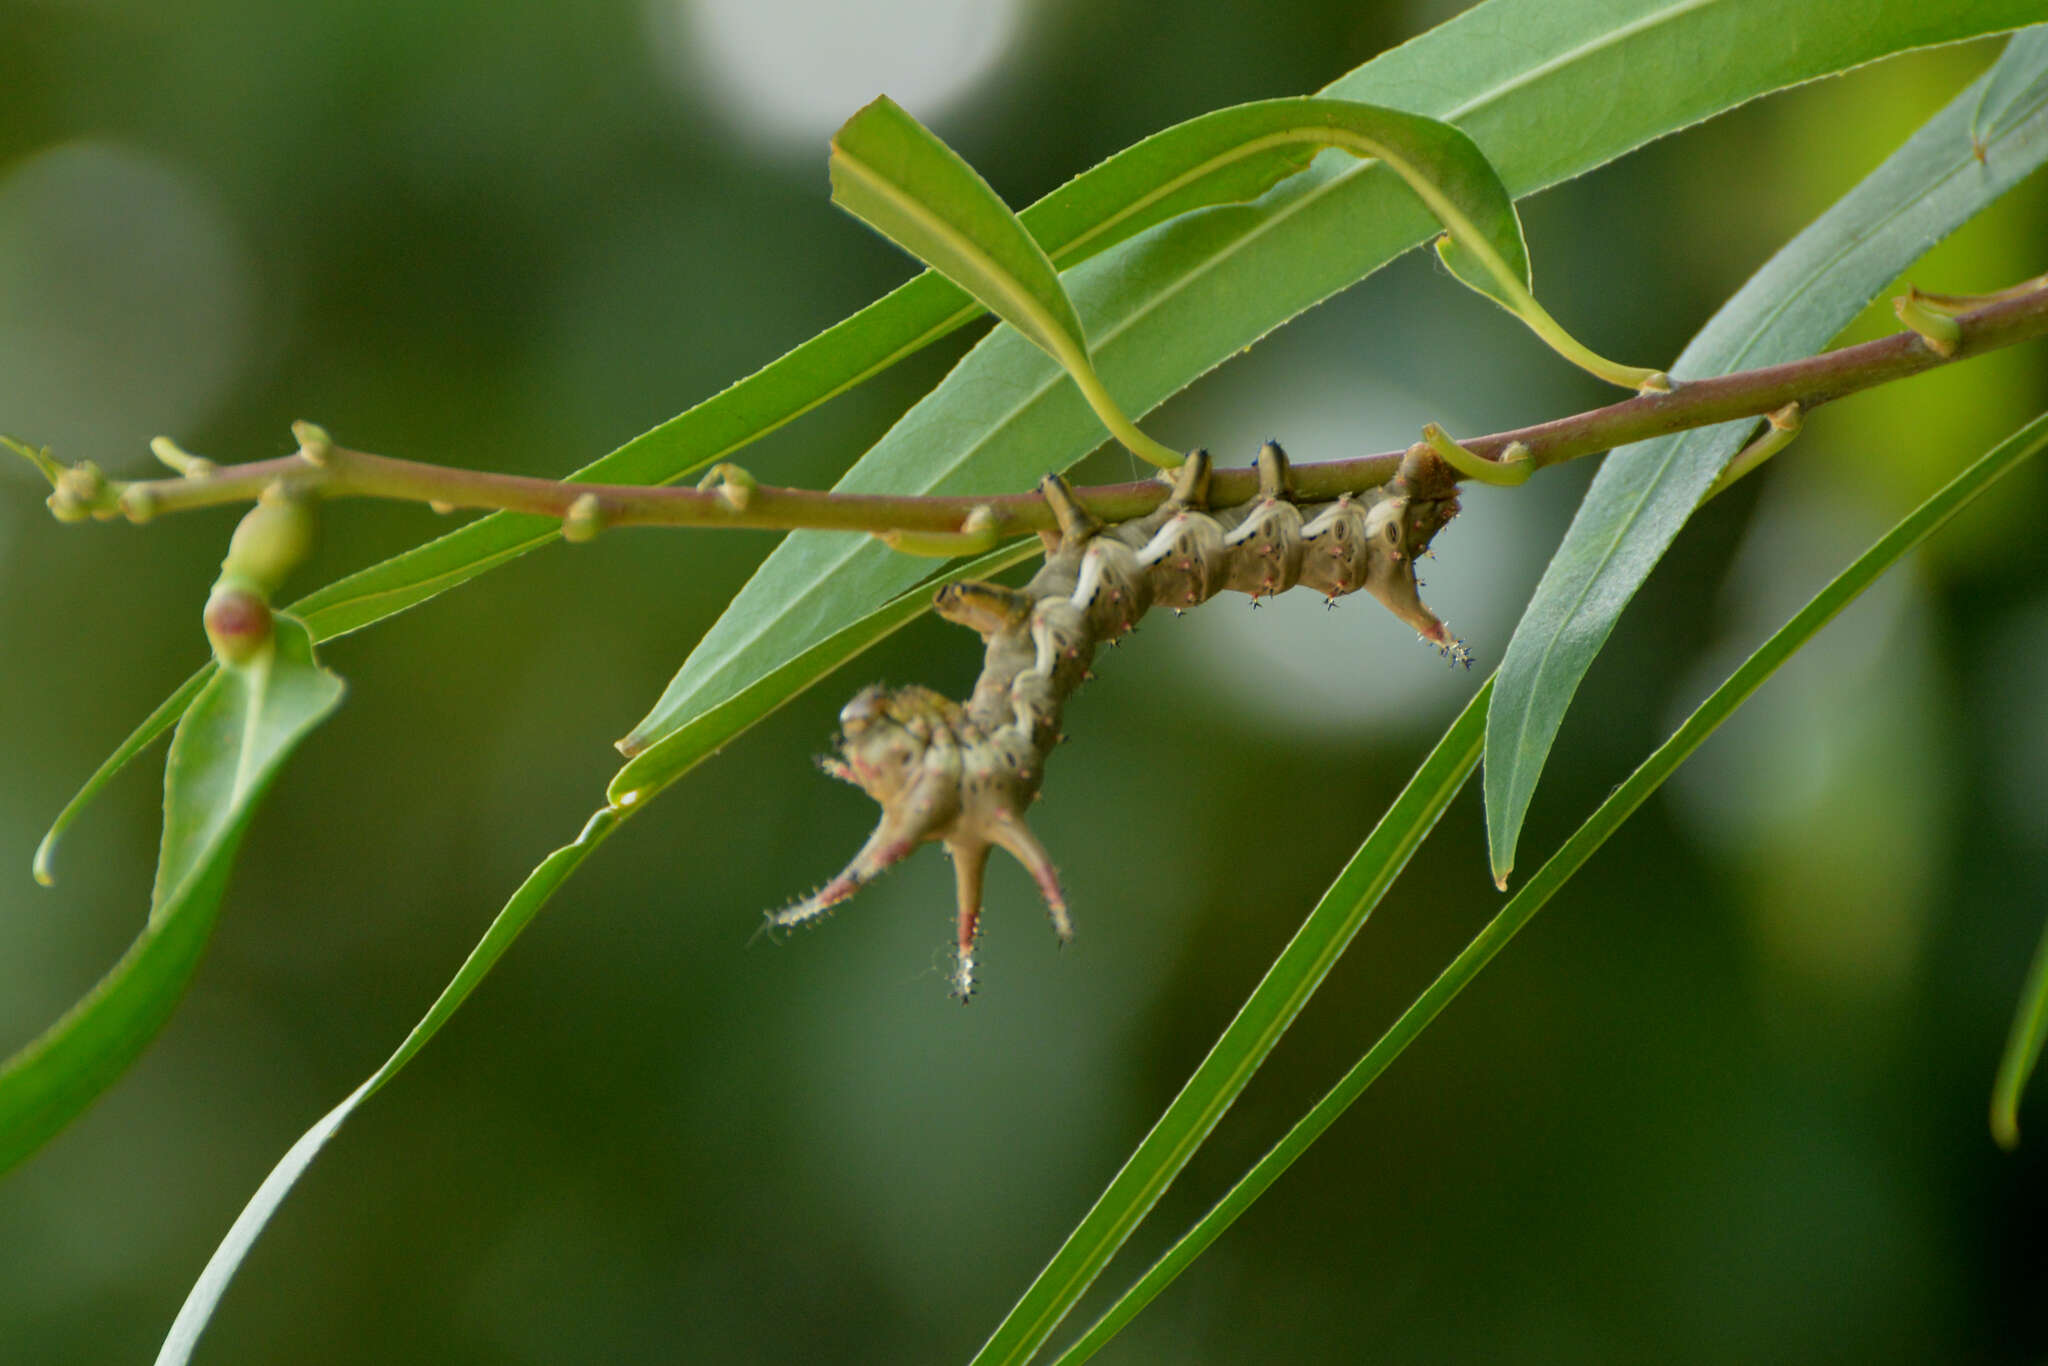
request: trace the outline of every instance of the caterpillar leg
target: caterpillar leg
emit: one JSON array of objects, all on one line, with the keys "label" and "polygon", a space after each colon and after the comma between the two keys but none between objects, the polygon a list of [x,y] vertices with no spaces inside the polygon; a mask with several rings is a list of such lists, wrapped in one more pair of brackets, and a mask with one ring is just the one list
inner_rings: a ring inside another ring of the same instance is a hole
[{"label": "caterpillar leg", "polygon": [[921,837],[905,829],[907,822],[886,814],[855,858],[843,871],[812,895],[789,907],[767,913],[767,921],[772,927],[785,928],[813,919],[855,895],[862,887],[911,853],[921,841]]},{"label": "caterpillar leg", "polygon": [[945,842],[955,864],[957,898],[956,941],[957,956],[952,991],[964,1004],[973,992],[974,948],[983,901],[984,877],[991,847],[986,841],[954,837]]},{"label": "caterpillar leg", "polygon": [[1064,943],[1072,940],[1073,930],[1056,870],[1048,853],[1035,835],[1021,819],[1009,813],[1000,813],[989,823],[988,836],[1019,861],[1030,872],[1044,899],[1057,936]]}]

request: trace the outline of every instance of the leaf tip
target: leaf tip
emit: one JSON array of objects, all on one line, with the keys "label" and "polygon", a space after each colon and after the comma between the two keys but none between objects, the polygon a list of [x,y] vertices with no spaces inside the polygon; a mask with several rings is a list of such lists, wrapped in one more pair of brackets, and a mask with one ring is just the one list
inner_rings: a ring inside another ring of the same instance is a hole
[{"label": "leaf tip", "polygon": [[50,887],[56,885],[53,864],[57,832],[53,829],[43,839],[35,851],[32,860],[31,872],[36,883],[44,887]]},{"label": "leaf tip", "polygon": [[1505,867],[1496,866],[1493,870],[1493,879],[1497,890],[1504,893],[1508,890],[1509,877],[1512,871],[1512,865]]},{"label": "leaf tip", "polygon": [[2001,1149],[2008,1152],[2017,1151],[2020,1137],[2016,1112],[2000,1098],[1994,1098],[1990,1119],[1990,1127],[1994,1140]]}]

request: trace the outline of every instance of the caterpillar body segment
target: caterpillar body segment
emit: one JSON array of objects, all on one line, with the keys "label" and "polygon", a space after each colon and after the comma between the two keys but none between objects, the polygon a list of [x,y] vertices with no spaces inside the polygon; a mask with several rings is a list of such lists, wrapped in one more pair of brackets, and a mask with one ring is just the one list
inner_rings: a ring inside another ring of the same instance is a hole
[{"label": "caterpillar body segment", "polygon": [[1173,494],[1147,517],[1106,525],[1082,508],[1063,479],[1049,475],[1040,487],[1057,520],[1043,566],[1022,589],[966,580],[938,590],[936,613],[983,636],[984,669],[964,704],[920,686],[863,689],[841,712],[838,757],[822,761],[826,772],[862,788],[883,807],[879,824],[850,865],[816,894],[768,916],[772,926],[791,926],[820,916],[926,841],[943,842],[955,862],[957,902],[953,992],[965,1001],[971,994],[985,870],[991,849],[1002,848],[1032,873],[1062,943],[1073,931],[1053,861],[1023,819],[1039,795],[1046,757],[1059,741],[1063,704],[1088,676],[1097,647],[1127,634],[1153,606],[1188,607],[1229,589],[1261,598],[1303,585],[1334,599],[1364,589],[1454,662],[1469,664],[1469,654],[1419,597],[1413,562],[1458,509],[1453,485],[1430,497],[1414,496],[1397,481],[1394,491],[1304,505],[1295,500],[1284,451],[1269,441],[1258,456],[1259,492],[1248,502],[1220,509],[1206,507],[1212,464],[1199,450],[1171,474]]}]

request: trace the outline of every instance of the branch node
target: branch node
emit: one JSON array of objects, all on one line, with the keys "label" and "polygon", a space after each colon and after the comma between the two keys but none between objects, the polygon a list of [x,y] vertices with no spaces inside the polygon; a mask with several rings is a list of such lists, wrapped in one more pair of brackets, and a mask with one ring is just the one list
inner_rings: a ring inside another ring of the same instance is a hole
[{"label": "branch node", "polygon": [[721,462],[712,466],[698,486],[699,491],[714,491],[734,513],[747,510],[759,482],[749,473],[738,465],[728,462]]},{"label": "branch node", "polygon": [[331,438],[324,428],[308,421],[297,421],[292,424],[293,435],[300,443],[299,454],[309,463],[317,467],[325,467],[330,464],[334,449]]},{"label": "branch node", "polygon": [[217,468],[213,462],[203,457],[193,455],[185,451],[170,436],[158,436],[151,441],[150,448],[158,461],[176,473],[188,479],[202,479],[213,475]]},{"label": "branch node", "polygon": [[562,520],[562,532],[564,539],[572,543],[585,543],[595,538],[604,526],[603,506],[595,493],[584,493],[573,501]]},{"label": "branch node", "polygon": [[1944,358],[1954,358],[1961,341],[1961,329],[1956,319],[1933,304],[1913,286],[1909,285],[1907,293],[1893,299],[1893,307],[1902,324],[1915,333],[1930,350]]}]

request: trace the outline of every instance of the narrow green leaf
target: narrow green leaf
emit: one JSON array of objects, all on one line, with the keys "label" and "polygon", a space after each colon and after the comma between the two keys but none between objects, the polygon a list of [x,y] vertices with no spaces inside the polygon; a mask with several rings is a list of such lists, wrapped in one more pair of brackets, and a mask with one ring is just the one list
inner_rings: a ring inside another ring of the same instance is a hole
[{"label": "narrow green leaf", "polygon": [[1182,457],[1139,431],[1101,382],[1093,367],[1086,335],[1052,263],[1036,240],[982,177],[938,137],[883,95],[850,118],[833,138],[830,168],[834,202],[963,288],[1062,366],[1109,432],[1135,454],[1164,469],[1177,465]]},{"label": "narrow green leaf", "polygon": [[[936,136],[884,96],[852,117],[834,138],[831,168],[835,202],[959,284],[1063,367],[1107,427],[1136,453],[1160,466],[1176,465],[1179,457],[1138,432],[1094,373],[1087,338],[1050,260],[986,182]],[[1206,134],[1234,140],[1214,148],[1216,158],[1242,157],[1293,144],[1337,148],[1390,167],[1445,229],[1438,252],[1455,276],[1508,309],[1574,363],[1631,387],[1663,380],[1660,374],[1606,362],[1569,336],[1533,298],[1526,247],[1512,200],[1492,168],[1466,135],[1435,119],[1371,105],[1332,100],[1281,99],[1242,106],[1196,120]]]},{"label": "narrow green leaf", "polygon": [[2038,1061],[2048,1032],[2048,924],[2043,931],[2032,958],[1997,1071],[1991,1099],[1991,1128],[1996,1141],[2009,1151],[2017,1147],[2019,1140],[2018,1106]]},{"label": "narrow green leaf", "polygon": [[[1688,379],[1803,358],[1819,350],[1924,252],[2048,159],[2048,87],[2036,88],[2029,105],[2009,105],[1991,137],[1989,162],[1981,165],[1972,154],[1966,126],[1984,88],[2007,67],[2005,61],[1961,94],[1843,199],[1772,258],[1705,326],[1672,369]],[[1484,781],[1489,849],[1496,880],[1505,886],[1528,807],[1563,715],[1614,623],[1725,465],[1756,425],[1747,419],[1624,447],[1607,456],[1509,644],[1500,672],[1499,697],[1489,721]]]},{"label": "narrow green leaf", "polygon": [[59,841],[89,803],[138,755],[176,724],[218,671],[211,664],[187,679],[137,727],[98,768],[61,811],[35,850],[32,869],[35,880],[46,886],[55,884],[54,861]]},{"label": "narrow green leaf", "polygon": [[[2021,463],[2048,446],[2048,415],[2043,415],[2000,444],[1913,511],[1823,589],[1731,675],[1627,780],[1621,784],[1323,1098],[1058,1359],[1055,1366],[1074,1366],[1088,1359],[1219,1237],[1365,1091],[1663,782],[1769,678],[1777,669],[1896,562]],[[2038,1011],[2043,958],[2038,954],[2028,1000]]]},{"label": "narrow green leaf", "polygon": [[297,620],[277,617],[275,650],[249,666],[220,671],[201,688],[179,723],[170,749],[165,782],[165,828],[147,926],[108,974],[57,1022],[0,1067],[0,1172],[22,1160],[77,1116],[141,1054],[182,995],[215,923],[235,851],[260,798],[288,754],[339,702],[344,685],[314,661],[310,636]]},{"label": "narrow green leaf", "polygon": [[930,609],[936,591],[948,583],[971,578],[987,578],[1039,554],[1043,549],[1034,538],[1002,547],[917,586],[823,640],[719,704],[691,718],[624,765],[608,784],[607,797],[614,806],[626,807],[641,803],[679,778],[745,730],[848,661]]},{"label": "narrow green leaf", "polygon": [[1249,997],[1244,1006],[1112,1182],[974,1358],[975,1366],[1024,1363],[1036,1352],[1197,1151],[1296,1018],[1477,764],[1491,680],[1470,700]]},{"label": "narrow green leaf", "polygon": [[996,192],[962,157],[886,96],[879,97],[850,118],[834,135],[829,166],[834,202],[954,282],[1077,376],[1090,369],[1086,337],[1050,259]]},{"label": "narrow green leaf", "polygon": [[[1913,0],[1841,0],[1788,7],[1777,0],[1626,0],[1597,7],[1536,0],[1491,0],[1362,67],[1323,94],[1405,109],[1455,123],[1473,138],[1514,196],[1533,192],[1757,95],[1910,47],[1996,31],[2042,17],[2043,0],[2001,0],[1964,7],[1928,6]],[[1385,166],[1320,160],[1255,203],[1195,213],[1089,261],[1063,279],[1088,331],[1098,372],[1132,412],[1140,414],[1305,308],[1363,277],[1434,231],[1431,221]],[[1066,468],[1100,443],[1100,427],[1055,366],[1014,332],[999,328],[858,463],[838,487],[852,492],[969,493],[1029,487],[1047,470]],[[689,658],[627,746],[644,748],[686,717],[715,705],[917,581],[924,568],[858,536],[800,532],[787,536]],[[1701,61],[1700,53],[1742,53],[1742,61]]]},{"label": "narrow green leaf", "polygon": [[610,834],[624,817],[608,808],[593,815],[575,842],[554,851],[537,866],[487,928],[484,935],[424,1016],[385,1063],[297,1141],[263,1181],[215,1251],[182,1306],[157,1357],[158,1366],[182,1366],[190,1356],[234,1274],[289,1191],[325,1145],[356,1109],[403,1068],[448,1020],[567,878]]}]

